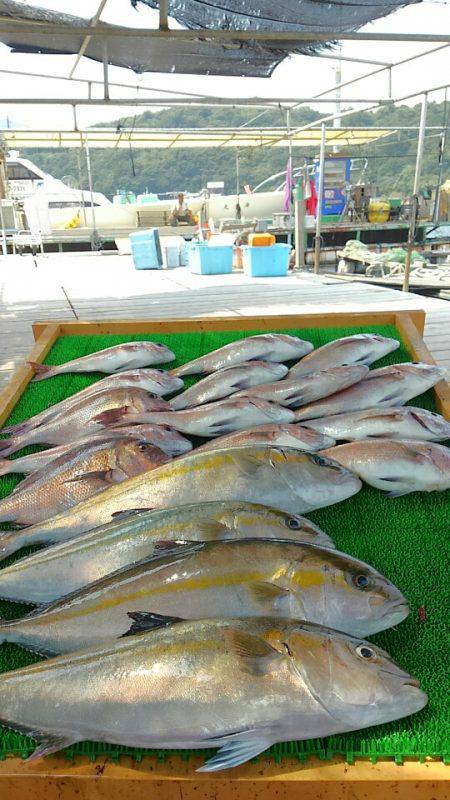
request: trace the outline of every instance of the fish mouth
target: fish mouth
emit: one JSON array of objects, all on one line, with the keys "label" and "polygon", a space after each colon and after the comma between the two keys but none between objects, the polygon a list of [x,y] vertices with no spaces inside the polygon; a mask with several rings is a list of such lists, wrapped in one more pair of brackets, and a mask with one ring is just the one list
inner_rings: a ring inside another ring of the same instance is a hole
[{"label": "fish mouth", "polygon": [[403,619],[410,614],[410,608],[408,604],[405,600],[401,600],[391,604],[386,610],[382,616],[384,618],[393,615],[400,615],[401,619]]}]

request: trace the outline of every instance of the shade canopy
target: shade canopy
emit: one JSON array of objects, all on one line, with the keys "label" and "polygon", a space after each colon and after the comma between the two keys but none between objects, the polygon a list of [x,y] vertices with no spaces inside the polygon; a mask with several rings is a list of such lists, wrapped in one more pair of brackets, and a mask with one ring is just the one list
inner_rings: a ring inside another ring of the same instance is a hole
[{"label": "shade canopy", "polygon": [[[6,29],[0,25],[0,40],[15,52],[31,53],[80,54],[97,61],[103,61],[106,51],[108,63],[140,72],[148,72],[255,77],[269,77],[275,68],[289,53],[316,54],[331,42],[315,40],[312,31],[340,33],[353,32],[368,22],[419,0],[286,0],[276,3],[271,0],[216,0],[169,0],[169,13],[189,29],[199,31],[199,36],[189,40],[176,38],[170,30],[160,32],[162,38],[152,38],[151,42],[131,29],[124,35],[124,28],[96,21],[94,36],[86,35],[92,21],[73,15],[26,5],[16,0],[0,0],[0,21],[11,23]],[[201,35],[201,30],[208,29],[250,33],[246,42],[232,39],[222,42]],[[123,25],[134,23],[132,5],[143,4],[157,8],[157,0],[123,0]],[[292,32],[293,40],[276,38],[276,34]],[[253,34],[268,34],[263,40],[255,40]],[[57,26],[65,26],[69,29],[62,36]],[[307,35],[301,40],[295,37],[295,32]],[[74,0],[73,9],[78,7]]]},{"label": "shade canopy", "polygon": [[[164,129],[146,128],[130,130],[120,130],[102,127],[81,131],[45,131],[7,130],[0,132],[6,146],[12,149],[35,148],[62,148],[81,147],[86,140],[90,148],[108,148],[117,149],[126,148],[159,149],[249,147],[287,147],[290,139],[294,147],[319,147],[321,139],[321,128],[311,128],[293,133],[289,137],[285,128],[256,128]],[[342,147],[368,144],[396,133],[396,129],[360,128],[328,128],[326,132],[326,146],[338,145]]]}]

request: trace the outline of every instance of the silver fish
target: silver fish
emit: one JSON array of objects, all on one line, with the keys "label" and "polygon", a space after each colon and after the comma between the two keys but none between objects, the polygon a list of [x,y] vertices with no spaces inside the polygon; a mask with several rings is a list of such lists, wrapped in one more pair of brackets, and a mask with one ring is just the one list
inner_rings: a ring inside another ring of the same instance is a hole
[{"label": "silver fish", "polygon": [[[370,635],[398,624],[408,616],[409,609],[404,597],[396,587],[369,565],[343,553],[300,542],[260,539],[226,542],[198,542],[172,547],[166,556],[151,559],[113,574],[19,619],[0,622],[0,643],[9,642],[43,654],[57,654],[98,645],[110,639],[141,632],[155,616],[188,619],[277,616],[313,622],[359,636]],[[140,616],[134,623],[130,619],[137,610]]]},{"label": "silver fish", "polygon": [[308,354],[290,369],[290,375],[298,377],[315,371],[327,369],[331,367],[358,364],[369,366],[375,361],[394,351],[400,346],[400,342],[394,339],[385,337],[378,334],[364,333],[341,338],[328,343]]},{"label": "silver fish", "polygon": [[98,496],[79,504],[74,508],[45,522],[20,531],[4,532],[0,537],[0,560],[25,545],[63,541],[111,521],[115,513],[132,509],[165,508],[193,503],[193,498],[198,503],[217,500],[226,501],[242,501],[268,505],[293,514],[300,514],[344,500],[359,491],[362,485],[359,478],[329,459],[292,448],[281,448],[256,445],[209,452],[193,452],[153,470],[150,475],[142,475],[110,488]]},{"label": "silver fish", "polygon": [[450,448],[435,443],[410,440],[383,440],[368,440],[339,445],[322,451],[322,454],[346,466],[360,476],[363,481],[376,488],[387,491],[389,497],[396,497],[418,491],[443,491],[450,488]]},{"label": "silver fish", "polygon": [[[189,408],[181,411],[143,412],[126,412],[123,416],[123,421],[128,423],[141,422],[151,422],[157,424],[167,424],[185,434],[206,437],[214,437],[268,422],[292,422],[294,418],[294,412],[288,409],[258,398],[249,398],[230,398],[206,404],[197,408]],[[100,418],[102,422],[105,418],[102,414]]]},{"label": "silver fish", "polygon": [[266,424],[236,432],[213,439],[196,448],[196,452],[220,449],[228,447],[245,446],[253,444],[259,444],[284,447],[293,447],[309,452],[316,452],[327,447],[332,447],[336,441],[330,437],[311,430],[298,424]]},{"label": "silver fish", "polygon": [[[30,474],[46,467],[62,455],[66,455],[81,445],[112,441],[126,437],[135,439],[153,445],[168,455],[173,457],[184,454],[192,449],[192,443],[178,432],[168,426],[161,426],[149,424],[118,427],[109,427],[97,433],[91,434],[87,437],[64,445],[59,445],[52,448],[13,459],[0,459],[0,475],[15,473]],[[317,450],[332,444],[331,439],[330,442],[317,447]]]},{"label": "silver fish", "polygon": [[0,675],[0,720],[4,726],[27,732],[38,742],[32,760],[87,739],[146,748],[220,748],[219,752],[207,761],[200,771],[215,771],[240,765],[277,742],[322,737],[384,723],[413,714],[426,706],[427,696],[416,681],[376,645],[315,624],[268,618],[245,620],[209,620],[179,623],[144,634],[113,641],[94,649],[49,660]]},{"label": "silver fish", "polygon": [[313,349],[313,345],[309,342],[302,340],[295,336],[281,333],[270,333],[266,334],[259,334],[235,341],[185,364],[171,370],[171,374],[179,376],[211,373],[223,368],[254,360],[281,362],[301,357]]},{"label": "silver fish", "polygon": [[418,395],[426,391],[441,380],[446,372],[445,368],[435,365],[404,363],[370,371],[368,375],[361,382],[333,395],[305,406],[295,411],[295,419],[299,422],[304,420],[353,411],[376,407],[393,407],[401,405]]},{"label": "silver fish", "polygon": [[335,439],[352,441],[370,438],[415,439],[426,441],[438,441],[450,438],[450,422],[440,415],[420,408],[406,406],[383,409],[375,408],[334,415],[313,420],[308,420],[303,424],[312,430],[335,437]]},{"label": "silver fish", "polygon": [[43,470],[27,477],[15,492],[0,501],[0,522],[9,521],[23,526],[41,522],[103,491],[111,485],[150,470],[168,461],[170,457],[157,448],[144,442],[129,438],[123,438],[118,440],[84,445],[73,450],[70,454],[61,456]]},{"label": "silver fish", "polygon": [[96,433],[108,426],[122,421],[131,410],[135,413],[140,413],[166,409],[170,411],[170,405],[161,398],[154,398],[142,389],[134,388],[106,390],[87,397],[66,412],[56,416],[47,423],[9,438],[0,440],[0,455],[7,456],[30,444],[60,444],[86,437],[92,433]]},{"label": "silver fish", "polygon": [[295,408],[325,397],[361,381],[369,372],[368,366],[360,365],[350,365],[352,366],[335,367],[319,372],[311,373],[304,377],[294,377],[274,383],[268,383],[240,391],[233,396],[238,397],[251,396],[273,401],[280,405]]},{"label": "silver fish", "polygon": [[319,528],[304,517],[293,515],[264,506],[249,503],[217,501],[156,511],[125,514],[108,524],[69,540],[43,549],[0,570],[0,597],[19,602],[46,604],[96,581],[114,572],[156,555],[170,542],[179,541],[212,541],[255,538],[274,539],[308,542],[326,547],[334,547],[332,540]]},{"label": "silver fish", "polygon": [[287,374],[288,369],[284,364],[265,361],[251,361],[231,367],[227,367],[211,374],[204,378],[170,401],[173,410],[183,410],[227,397],[240,389],[245,389],[270,380],[274,381],[279,380]]},{"label": "silver fish", "polygon": [[61,413],[66,413],[69,409],[87,397],[110,388],[140,388],[158,396],[162,396],[177,391],[183,387],[183,381],[166,371],[158,369],[136,369],[103,378],[80,391],[66,398],[22,422],[4,428],[3,433],[10,435],[20,433],[47,422]]},{"label": "silver fish", "polygon": [[50,366],[34,362],[28,362],[33,368],[36,374],[34,380],[38,381],[61,374],[94,372],[113,373],[131,369],[147,367],[156,364],[166,363],[175,360],[175,355],[170,349],[161,343],[146,341],[139,341],[116,345],[70,361],[60,365]]}]

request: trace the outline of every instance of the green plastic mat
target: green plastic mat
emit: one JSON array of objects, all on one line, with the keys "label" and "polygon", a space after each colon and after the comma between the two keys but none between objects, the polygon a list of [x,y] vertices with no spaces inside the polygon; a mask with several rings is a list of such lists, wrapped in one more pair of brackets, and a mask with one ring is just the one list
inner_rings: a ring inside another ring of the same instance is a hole
[{"label": "green plastic mat", "polygon": [[[387,576],[404,592],[411,606],[411,615],[400,626],[373,637],[373,641],[385,649],[407,670],[419,680],[429,696],[429,706],[411,717],[384,725],[324,739],[285,743],[273,746],[268,752],[277,759],[295,756],[302,760],[313,754],[325,759],[341,753],[350,761],[361,756],[373,759],[390,757],[399,762],[408,757],[420,759],[430,756],[448,759],[450,751],[448,736],[448,717],[445,703],[447,684],[446,609],[448,580],[445,541],[448,537],[450,514],[450,493],[417,493],[393,500],[365,485],[357,495],[339,504],[311,513],[309,517],[331,535],[338,548],[370,563]],[[61,337],[53,347],[45,363],[57,364],[124,341],[155,338],[171,347],[177,355],[176,364],[181,364],[230,341],[262,331],[169,334],[154,336],[83,336]],[[11,415],[10,422],[21,421],[99,379],[100,375],[65,375],[30,384]],[[395,327],[374,325],[362,327],[284,330],[313,342],[316,347],[341,336],[362,332],[374,332],[398,338]],[[144,753],[157,754],[162,760],[169,751],[158,750],[148,751],[88,742],[84,742],[66,750],[68,756],[83,754],[94,758],[107,755],[114,760],[122,754],[132,754],[138,761]],[[0,758],[8,754],[28,756],[34,749],[34,742],[23,735],[0,728]],[[37,661],[38,657],[10,644],[3,644],[0,648],[0,672],[16,668]],[[11,618],[23,614],[28,607],[0,601],[0,616]],[[397,351],[374,365],[378,367],[411,359],[402,344]],[[434,410],[433,393],[429,392],[413,400],[411,404]],[[9,475],[0,480],[0,496],[5,496],[18,481]],[[426,619],[421,621],[418,614],[419,607],[424,607]],[[186,386],[194,383],[196,379],[186,379]],[[189,757],[189,751],[182,751],[183,756]],[[28,552],[24,550],[16,558]]]}]

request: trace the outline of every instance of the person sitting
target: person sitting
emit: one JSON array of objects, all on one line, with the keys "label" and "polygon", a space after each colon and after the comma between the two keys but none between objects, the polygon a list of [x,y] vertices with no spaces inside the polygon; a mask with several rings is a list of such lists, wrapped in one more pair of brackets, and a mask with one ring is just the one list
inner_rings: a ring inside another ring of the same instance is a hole
[{"label": "person sitting", "polygon": [[171,213],[170,223],[173,227],[180,223],[184,223],[194,225],[195,221],[191,211],[188,207],[184,200],[184,193],[179,193],[177,197],[177,202],[173,207]]}]

